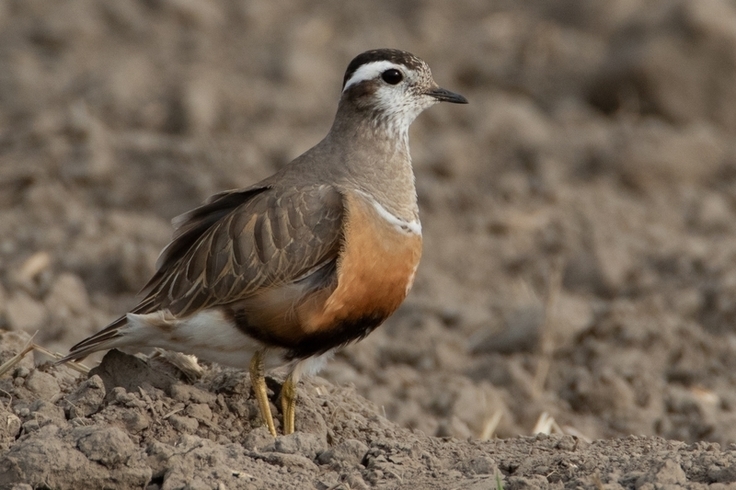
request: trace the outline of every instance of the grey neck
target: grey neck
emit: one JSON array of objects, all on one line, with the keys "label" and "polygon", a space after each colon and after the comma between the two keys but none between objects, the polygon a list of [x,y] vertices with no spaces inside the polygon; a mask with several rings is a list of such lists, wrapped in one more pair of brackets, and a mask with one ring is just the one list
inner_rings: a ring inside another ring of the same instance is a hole
[{"label": "grey neck", "polygon": [[341,103],[333,125],[328,135],[313,149],[324,156],[323,162],[329,161],[332,172],[337,170],[338,182],[353,188],[357,188],[371,196],[389,212],[402,220],[411,221],[418,220],[418,210],[415,183],[408,143],[408,127],[401,128],[372,114],[358,111]]}]

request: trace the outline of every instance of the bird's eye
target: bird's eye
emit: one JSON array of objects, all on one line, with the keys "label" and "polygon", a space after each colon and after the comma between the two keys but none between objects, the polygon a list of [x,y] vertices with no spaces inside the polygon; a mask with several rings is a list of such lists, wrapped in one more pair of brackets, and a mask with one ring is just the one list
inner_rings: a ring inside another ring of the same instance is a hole
[{"label": "bird's eye", "polygon": [[399,83],[403,80],[403,75],[399,70],[395,69],[389,69],[384,71],[381,76],[383,80],[387,83],[391,85],[395,85]]}]

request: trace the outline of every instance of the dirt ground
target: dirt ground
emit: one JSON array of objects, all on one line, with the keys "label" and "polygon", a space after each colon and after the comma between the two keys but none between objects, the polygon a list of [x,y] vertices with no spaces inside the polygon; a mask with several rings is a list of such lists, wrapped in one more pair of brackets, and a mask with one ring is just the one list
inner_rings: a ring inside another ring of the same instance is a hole
[{"label": "dirt ground", "polygon": [[[26,357],[0,380],[0,488],[298,489],[423,488],[431,489],[622,488],[736,488],[736,3],[732,0],[487,0],[374,2],[137,0],[95,1],[0,0],[0,330],[0,364],[21,350],[29,340],[61,353],[130,307],[171,234],[170,220],[220,190],[248,185],[268,175],[321,139],[331,125],[344,69],[355,54],[374,47],[404,48],[426,59],[440,85],[468,96],[469,106],[435,106],[417,119],[410,134],[426,246],[414,289],[398,313],[365,340],[340,352],[318,377],[301,384],[296,434],[274,439],[259,424],[247,374],[203,363],[201,377],[190,377],[160,359],[146,360],[112,351],[89,375],[50,366],[40,352]],[[279,372],[269,382],[276,402]]]}]

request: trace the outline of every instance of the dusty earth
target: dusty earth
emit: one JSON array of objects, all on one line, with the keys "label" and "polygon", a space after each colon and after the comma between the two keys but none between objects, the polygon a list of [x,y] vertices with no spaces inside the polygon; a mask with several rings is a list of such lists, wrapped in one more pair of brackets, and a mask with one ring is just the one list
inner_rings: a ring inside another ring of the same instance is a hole
[{"label": "dusty earth", "polygon": [[[355,54],[373,47],[402,47],[428,60],[439,84],[468,96],[470,106],[437,106],[418,118],[411,135],[426,248],[414,290],[400,311],[368,339],[341,352],[318,377],[302,384],[296,435],[273,439],[259,426],[247,374],[204,364],[200,377],[187,376],[161,359],[145,360],[115,352],[88,360],[90,375],[50,366],[46,355],[30,354],[0,379],[0,488],[497,488],[736,488],[736,3],[732,0],[652,0],[299,2],[160,0],[91,1],[0,0],[0,329],[0,364],[22,350],[32,333],[36,344],[61,353],[130,307],[171,234],[170,220],[220,190],[246,185],[265,177],[322,138],[332,121],[344,68]],[[277,402],[280,372],[269,382]]]}]

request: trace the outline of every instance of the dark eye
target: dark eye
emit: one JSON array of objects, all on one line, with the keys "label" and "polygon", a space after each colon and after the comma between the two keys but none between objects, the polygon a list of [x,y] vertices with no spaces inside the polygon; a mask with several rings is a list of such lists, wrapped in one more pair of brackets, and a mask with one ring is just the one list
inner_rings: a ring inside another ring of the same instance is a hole
[{"label": "dark eye", "polygon": [[384,81],[389,84],[394,85],[400,83],[403,79],[403,75],[399,70],[395,69],[389,69],[384,71],[381,76]]}]

